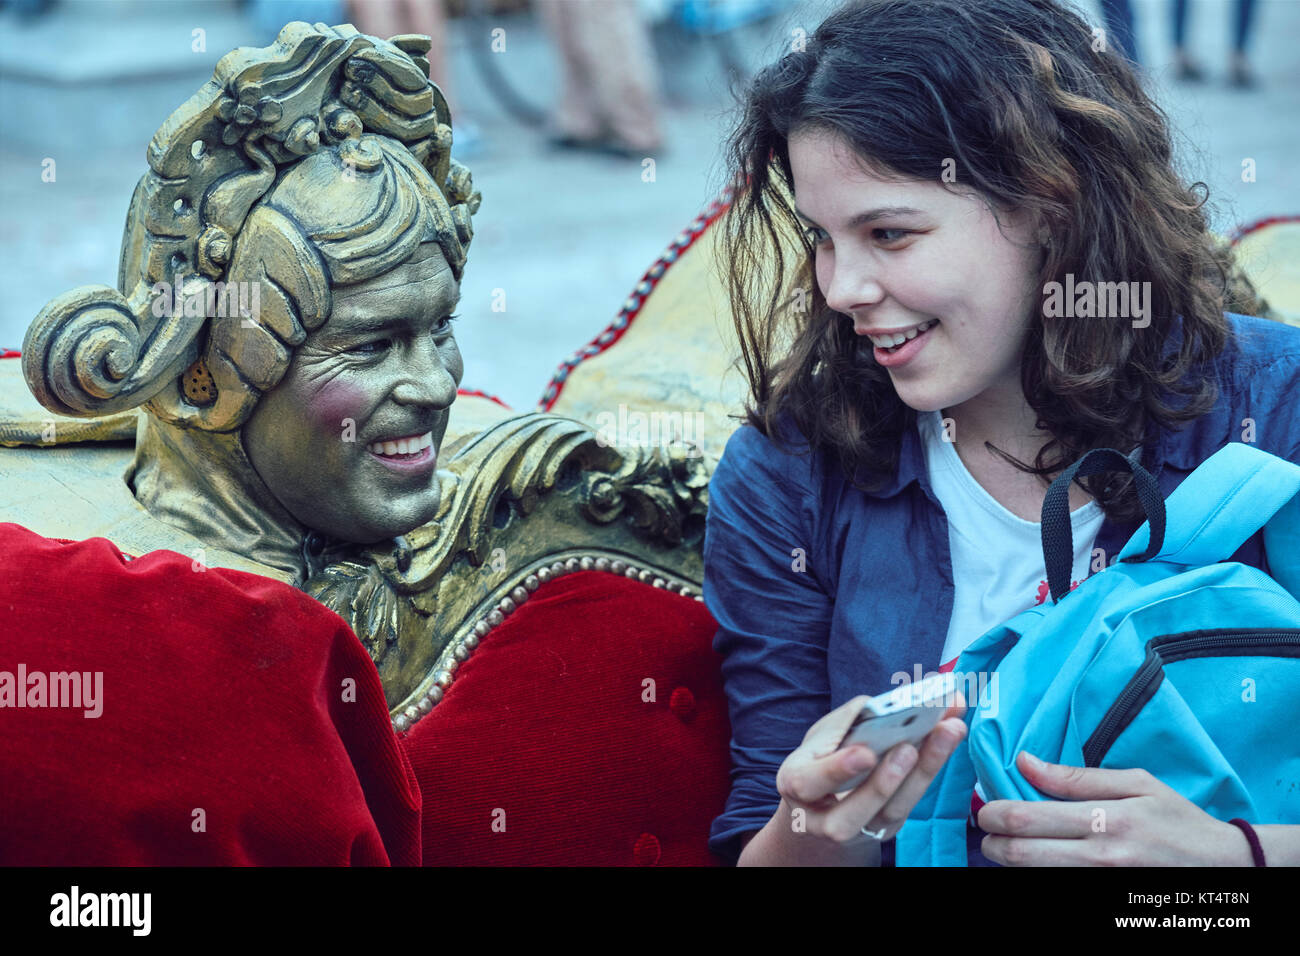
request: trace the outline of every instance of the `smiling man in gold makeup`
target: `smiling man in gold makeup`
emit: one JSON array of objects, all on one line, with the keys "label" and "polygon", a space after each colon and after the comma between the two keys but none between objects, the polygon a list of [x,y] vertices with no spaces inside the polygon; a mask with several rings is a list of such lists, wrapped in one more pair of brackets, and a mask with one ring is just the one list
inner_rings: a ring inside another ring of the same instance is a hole
[{"label": "smiling man in gold makeup", "polygon": [[[58,297],[36,318],[23,345],[23,370],[34,395],[50,410],[73,415],[102,415],[145,404],[128,484],[146,512],[205,543],[278,570],[302,586],[323,554],[398,537],[433,519],[439,504],[438,451],[464,367],[450,326],[478,199],[466,170],[450,160],[451,121],[444,100],[402,44],[421,56],[416,37],[384,42],[351,30],[291,24],[267,50],[239,49],[221,60],[215,78],[161,128],[150,148],[151,167],[134,196],[123,251],[121,291],[91,286]],[[255,288],[256,316],[156,309],[157,297],[173,273],[188,299],[211,300],[212,286]]]},{"label": "smiling man in gold makeup", "polygon": [[369,543],[395,537],[433,519],[439,503],[439,486],[434,475],[449,413],[464,368],[451,327],[457,287],[455,277],[436,243],[423,243],[410,260],[386,274],[337,291],[330,320],[298,346],[284,380],[259,403],[244,429],[244,446],[257,473],[299,523],[339,540]]}]

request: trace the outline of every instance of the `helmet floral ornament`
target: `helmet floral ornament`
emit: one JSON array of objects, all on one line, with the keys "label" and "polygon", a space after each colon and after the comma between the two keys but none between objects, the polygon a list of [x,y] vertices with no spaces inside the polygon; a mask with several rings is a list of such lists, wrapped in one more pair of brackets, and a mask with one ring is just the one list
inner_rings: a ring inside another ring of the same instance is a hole
[{"label": "helmet floral ornament", "polygon": [[[167,119],[148,146],[148,168],[130,200],[116,286],[84,286],[51,299],[32,324],[22,347],[22,373],[32,394],[54,417],[58,439],[0,420],[0,445],[61,445],[73,458],[43,454],[27,482],[72,487],[58,469],[77,469],[78,498],[94,503],[94,527],[45,522],[40,533],[107,536],[126,552],[164,548],[194,555],[197,564],[253,571],[299,586],[349,622],[378,668],[396,727],[403,730],[434,706],[480,639],[551,576],[592,568],[631,575],[681,593],[693,594],[702,579],[700,548],[707,497],[708,464],[665,449],[614,448],[582,422],[547,414],[460,413],[460,428],[447,429],[462,367],[453,341],[431,365],[343,357],[354,351],[329,339],[340,327],[406,312],[437,317],[453,307],[480,202],[468,170],[452,159],[452,125],[445,98],[428,77],[429,38],[411,35],[382,40],[347,27],[293,22],[266,48],[239,48],[220,59],[212,79]],[[373,460],[395,452],[385,436],[421,434],[438,468],[401,484]],[[378,397],[357,417],[336,416],[322,392],[306,400],[295,382],[342,378]],[[106,478],[119,452],[75,444],[133,437],[135,445],[117,479]],[[321,372],[330,362],[345,363],[347,375]],[[311,445],[308,424],[324,436]]]}]

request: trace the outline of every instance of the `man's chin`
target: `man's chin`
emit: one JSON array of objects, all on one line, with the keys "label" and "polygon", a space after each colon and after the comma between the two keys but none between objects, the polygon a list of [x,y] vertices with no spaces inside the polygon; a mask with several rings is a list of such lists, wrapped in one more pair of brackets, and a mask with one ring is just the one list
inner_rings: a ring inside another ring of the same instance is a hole
[{"label": "man's chin", "polygon": [[428,496],[416,507],[396,509],[373,526],[378,533],[376,540],[389,540],[406,534],[433,521],[438,511],[439,497],[436,488],[432,495]]},{"label": "man's chin", "polygon": [[340,521],[335,524],[340,530],[331,536],[341,540],[360,545],[372,545],[390,541],[433,521],[437,514],[440,497],[436,485],[431,492],[420,496],[419,500],[407,506],[395,505],[383,513],[370,514],[346,522]]}]

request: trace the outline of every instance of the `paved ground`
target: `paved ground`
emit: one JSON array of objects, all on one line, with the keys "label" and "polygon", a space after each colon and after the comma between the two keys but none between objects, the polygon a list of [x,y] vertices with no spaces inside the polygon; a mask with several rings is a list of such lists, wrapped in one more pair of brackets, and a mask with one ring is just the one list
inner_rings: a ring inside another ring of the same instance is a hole
[{"label": "paved ground", "polygon": [[[714,50],[704,45],[677,50],[669,86],[673,101],[667,112],[668,148],[655,158],[655,181],[643,182],[641,163],[551,152],[540,133],[509,120],[491,98],[469,59],[469,44],[490,41],[459,20],[452,25],[453,79],[462,114],[482,129],[482,153],[469,162],[485,197],[466,279],[458,335],[466,360],[465,384],[494,391],[519,409],[533,406],[558,362],[606,325],[647,265],[717,191],[723,179],[716,148],[729,124],[727,79]],[[249,16],[227,0],[65,0],[53,15],[31,26],[0,13],[0,346],[18,346],[28,323],[47,299],[80,283],[113,283],[126,203],[145,166],[144,148],[159,123],[206,79],[220,54],[237,45],[269,42]],[[1194,2],[1193,47],[1212,70],[1211,82],[1198,88],[1168,84],[1168,0],[1138,0],[1139,33],[1159,96],[1179,132],[1179,152],[1184,171],[1210,185],[1215,225],[1222,230],[1270,214],[1300,212],[1295,180],[1300,139],[1300,0],[1260,0],[1254,50],[1261,88],[1245,94],[1224,88],[1229,0]],[[500,18],[508,39],[501,65],[542,104],[556,88],[557,67],[545,38],[527,15]],[[742,38],[741,51],[753,63],[765,62],[798,25],[811,32],[828,2],[808,0],[793,8],[786,21]],[[208,53],[191,50],[194,28],[205,29]],[[42,160],[56,160],[56,182],[41,182]],[[1242,182],[1242,161],[1255,160],[1255,182]],[[506,292],[506,312],[490,309],[496,289]]]}]

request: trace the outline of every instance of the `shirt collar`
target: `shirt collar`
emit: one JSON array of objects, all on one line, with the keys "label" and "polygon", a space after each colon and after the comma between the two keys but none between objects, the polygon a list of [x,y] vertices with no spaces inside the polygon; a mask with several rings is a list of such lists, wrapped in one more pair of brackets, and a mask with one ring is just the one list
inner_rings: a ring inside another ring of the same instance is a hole
[{"label": "shirt collar", "polygon": [[[912,415],[912,420],[902,433],[898,464],[897,468],[884,485],[878,489],[867,493],[872,497],[883,499],[894,497],[915,481],[929,494],[929,477],[923,442],[919,429],[918,416]],[[1170,454],[1171,446],[1171,433],[1159,429],[1153,420],[1148,419],[1143,442],[1143,450],[1140,460],[1143,466],[1158,478]],[[867,484],[873,476],[878,477],[878,473],[873,473],[864,465],[859,465],[854,477],[859,483]]]},{"label": "shirt collar", "polygon": [[[909,424],[903,429],[897,467],[882,487],[867,493],[872,497],[883,499],[894,497],[914,482],[921,482],[923,487],[928,489],[928,471],[916,413],[911,414]],[[873,478],[879,480],[879,472],[873,472],[864,464],[859,464],[855,472],[855,481],[860,484],[870,484]]]}]

